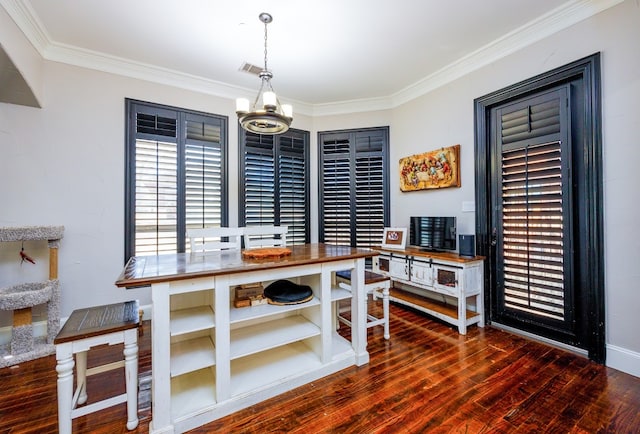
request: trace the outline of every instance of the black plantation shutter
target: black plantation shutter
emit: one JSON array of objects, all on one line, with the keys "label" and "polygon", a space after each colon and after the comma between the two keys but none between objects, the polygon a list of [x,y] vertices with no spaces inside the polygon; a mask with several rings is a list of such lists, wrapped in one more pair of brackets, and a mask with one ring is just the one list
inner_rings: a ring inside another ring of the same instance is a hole
[{"label": "black plantation shutter", "polygon": [[356,221],[356,247],[369,247],[373,245],[380,245],[385,225],[385,192],[383,158],[384,137],[381,131],[374,133],[357,133],[355,140],[355,187]]},{"label": "black plantation shutter", "polygon": [[285,133],[280,135],[260,135],[243,131],[241,133],[241,153],[242,157],[240,172],[243,176],[239,187],[240,197],[240,223],[247,226],[268,225],[288,225],[287,244],[303,244],[309,242],[309,222],[308,133],[291,129]]},{"label": "black plantation shutter", "polygon": [[322,183],[321,224],[323,228],[323,241],[330,244],[343,245],[351,245],[351,211],[352,207],[351,194],[351,183],[350,144],[348,138],[330,135],[322,140]]},{"label": "black plantation shutter", "polygon": [[522,310],[562,320],[564,316],[563,239],[562,175],[561,166],[562,157],[559,141],[547,144],[530,146],[503,153],[503,212],[505,305],[510,308]]},{"label": "black plantation shutter", "polygon": [[500,113],[500,138],[502,145],[502,212],[500,218],[502,225],[502,240],[504,309],[553,321],[566,321],[566,293],[567,283],[565,241],[567,230],[565,203],[570,201],[570,193],[563,169],[563,160],[569,161],[568,148],[561,139],[561,113],[565,99],[554,96],[515,111]]},{"label": "black plantation shutter", "polygon": [[177,243],[177,227],[178,195],[177,183],[178,161],[177,130],[177,112],[147,110],[141,106],[135,114],[136,137],[134,147],[135,180],[134,203],[134,255],[151,255],[175,252]]},{"label": "black plantation shutter", "polygon": [[223,170],[221,126],[202,116],[194,115],[187,115],[186,124],[185,163],[185,224],[187,228],[219,227],[223,225]]},{"label": "black plantation shutter", "polygon": [[275,182],[274,141],[275,135],[261,135],[246,133],[244,160],[244,200],[245,204],[244,211],[244,222],[245,226],[268,225],[275,225]]},{"label": "black plantation shutter", "polygon": [[367,130],[319,134],[321,158],[321,173],[320,212],[321,229],[320,240],[330,244],[350,245],[356,247],[367,247],[380,244],[384,227],[388,225],[388,170],[385,170],[387,164],[388,128],[376,128]]},{"label": "black plantation shutter", "polygon": [[287,242],[293,244],[303,244],[307,242],[308,224],[307,216],[308,212],[308,184],[306,150],[304,135],[280,136],[278,164],[279,180],[279,224],[288,226]]},{"label": "black plantation shutter", "polygon": [[224,155],[226,146],[226,117],[197,113],[175,108],[127,100],[127,144],[125,224],[125,258],[135,255],[152,255],[184,251],[186,227],[195,228],[210,226],[220,226],[226,223],[226,164]]}]

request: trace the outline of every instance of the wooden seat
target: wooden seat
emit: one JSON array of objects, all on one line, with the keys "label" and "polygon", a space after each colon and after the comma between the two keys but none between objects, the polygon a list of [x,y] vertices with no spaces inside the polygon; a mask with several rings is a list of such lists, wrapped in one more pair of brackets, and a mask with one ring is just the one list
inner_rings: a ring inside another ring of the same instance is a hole
[{"label": "wooden seat", "polygon": [[233,227],[211,227],[209,228],[187,229],[186,235],[189,240],[191,252],[193,254],[204,253],[212,251],[227,250],[240,250],[243,232],[243,228]]},{"label": "wooden seat", "polygon": [[285,226],[263,225],[265,226],[249,226],[244,228],[244,248],[249,249],[267,247],[286,247],[286,235],[289,227]]},{"label": "wooden seat", "polygon": [[[137,401],[138,352],[138,326],[140,322],[138,300],[74,310],[54,340],[56,346],[58,407],[59,433],[68,434],[72,432],[72,419],[124,402],[127,402],[127,429],[132,430],[138,426]],[[126,393],[97,402],[80,407],[76,405],[86,403],[88,398],[86,385],[88,376],[125,366],[125,381]],[[124,343],[124,360],[87,369],[87,351],[93,347],[106,344],[112,345]],[[74,354],[77,377],[75,392],[73,386]]]},{"label": "wooden seat", "polygon": [[[381,296],[383,303],[383,315],[380,319],[367,313],[367,328],[382,325],[384,326],[384,339],[390,339],[389,324],[389,293],[391,282],[389,277],[366,270],[365,271],[365,293],[368,299],[370,294],[374,300]],[[345,289],[351,290],[350,281],[351,283],[351,270],[336,271],[336,279],[339,286]],[[351,321],[341,314],[349,310],[349,307],[342,307],[338,304],[336,311],[338,321],[343,323],[351,327]]]}]

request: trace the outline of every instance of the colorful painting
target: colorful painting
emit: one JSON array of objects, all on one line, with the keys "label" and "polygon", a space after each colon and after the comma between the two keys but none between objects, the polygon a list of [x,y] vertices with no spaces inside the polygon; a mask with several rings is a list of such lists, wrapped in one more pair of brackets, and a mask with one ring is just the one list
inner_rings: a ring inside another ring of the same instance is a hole
[{"label": "colorful painting", "polygon": [[400,187],[401,191],[410,191],[451,187],[460,187],[459,157],[460,153],[460,145],[455,145],[437,150],[407,157],[400,159],[399,163],[400,175]]}]

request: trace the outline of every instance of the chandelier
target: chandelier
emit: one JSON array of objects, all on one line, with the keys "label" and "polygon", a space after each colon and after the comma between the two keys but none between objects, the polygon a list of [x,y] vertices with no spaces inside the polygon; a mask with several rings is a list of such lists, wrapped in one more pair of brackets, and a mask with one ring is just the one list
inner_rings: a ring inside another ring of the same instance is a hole
[{"label": "chandelier", "polygon": [[[264,67],[259,75],[262,81],[256,98],[251,107],[249,100],[245,98],[238,98],[236,101],[236,111],[241,127],[248,131],[260,134],[268,134],[272,135],[284,133],[288,130],[292,120],[292,114],[293,110],[291,105],[280,103],[272,86],[271,81],[273,74],[268,70],[267,63],[267,25],[273,21],[271,14],[262,12],[259,16],[260,21],[264,23]],[[259,107],[259,102],[263,103]]]}]

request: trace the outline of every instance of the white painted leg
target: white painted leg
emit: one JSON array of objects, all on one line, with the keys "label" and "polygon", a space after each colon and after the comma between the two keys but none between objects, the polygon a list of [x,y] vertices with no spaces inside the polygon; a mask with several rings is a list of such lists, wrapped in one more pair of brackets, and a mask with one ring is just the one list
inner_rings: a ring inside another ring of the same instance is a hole
[{"label": "white painted leg", "polygon": [[390,339],[389,322],[389,289],[388,285],[385,285],[382,290],[383,306],[384,330],[384,339]]},{"label": "white painted leg", "polygon": [[367,345],[367,295],[365,290],[364,273],[364,259],[360,258],[355,261],[355,266],[351,274],[351,290],[352,294],[351,317],[351,325],[352,343],[356,356],[356,365],[360,366],[369,362],[369,355],[366,349]]},{"label": "white painted leg", "polygon": [[138,389],[138,360],[137,329],[130,329],[125,331],[124,344],[125,372],[127,400],[127,412],[128,416],[127,425],[127,430],[132,430],[137,427],[138,423],[137,399]]},{"label": "white painted leg", "polygon": [[458,323],[459,333],[465,336],[467,332],[466,315],[466,296],[463,290],[458,299]]},{"label": "white painted leg", "polygon": [[72,430],[72,419],[71,415],[73,395],[73,373],[74,363],[71,342],[65,344],[61,344],[56,347],[56,357],[57,361],[56,370],[58,374],[57,384],[58,404],[58,422],[60,434],[71,434]]},{"label": "white painted leg", "polygon": [[76,360],[77,386],[76,387],[80,388],[78,400],[78,404],[82,404],[86,403],[88,398],[87,394],[86,385],[87,356],[87,351],[77,352],[75,356]]}]

